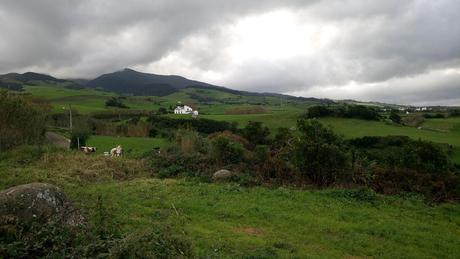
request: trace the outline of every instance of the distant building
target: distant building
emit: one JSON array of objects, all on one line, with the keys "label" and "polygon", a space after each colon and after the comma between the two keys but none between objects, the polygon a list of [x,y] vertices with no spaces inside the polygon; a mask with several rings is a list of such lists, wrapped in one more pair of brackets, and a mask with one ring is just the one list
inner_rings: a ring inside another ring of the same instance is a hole
[{"label": "distant building", "polygon": [[193,113],[193,109],[189,106],[185,105],[179,105],[174,109],[174,113],[177,114],[191,114]]}]

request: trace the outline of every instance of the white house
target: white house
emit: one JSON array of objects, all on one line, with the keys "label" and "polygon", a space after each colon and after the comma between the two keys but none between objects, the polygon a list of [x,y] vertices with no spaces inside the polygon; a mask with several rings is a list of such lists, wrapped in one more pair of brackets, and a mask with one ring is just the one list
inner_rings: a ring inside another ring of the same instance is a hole
[{"label": "white house", "polygon": [[177,114],[191,114],[193,113],[193,109],[189,106],[185,105],[179,105],[174,109],[174,113]]}]

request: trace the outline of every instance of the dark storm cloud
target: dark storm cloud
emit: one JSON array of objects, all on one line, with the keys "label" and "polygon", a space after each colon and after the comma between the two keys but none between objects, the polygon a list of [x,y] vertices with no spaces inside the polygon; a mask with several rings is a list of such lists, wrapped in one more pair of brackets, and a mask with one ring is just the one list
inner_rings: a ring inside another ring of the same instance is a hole
[{"label": "dark storm cloud", "polygon": [[[161,57],[178,45],[182,39],[192,33],[203,30],[251,13],[270,10],[279,6],[276,1],[206,1],[202,0],[186,1],[171,1],[167,0],[153,1],[142,0],[126,1],[85,0],[81,1],[62,1],[54,0],[35,1],[7,0],[0,3],[0,31],[4,35],[0,39],[0,50],[2,57],[0,64],[0,71],[19,70],[33,68],[65,75],[91,76],[125,66],[131,66],[153,61]],[[299,7],[311,1],[289,1],[288,6]]]},{"label": "dark storm cloud", "polygon": [[[459,71],[460,61],[460,2],[452,0],[383,0],[375,1],[361,0],[259,1],[237,0],[233,1],[199,0],[178,1],[166,0],[139,0],[129,1],[87,0],[76,1],[64,0],[0,0],[0,73],[32,70],[62,77],[93,77],[101,73],[132,67],[154,73],[174,73],[234,88],[262,91],[286,92],[308,95],[312,94],[328,97],[420,103],[448,102],[453,105],[460,99],[458,75],[447,71]],[[254,46],[245,41],[252,34],[267,38]],[[255,21],[243,22],[254,17]]]}]

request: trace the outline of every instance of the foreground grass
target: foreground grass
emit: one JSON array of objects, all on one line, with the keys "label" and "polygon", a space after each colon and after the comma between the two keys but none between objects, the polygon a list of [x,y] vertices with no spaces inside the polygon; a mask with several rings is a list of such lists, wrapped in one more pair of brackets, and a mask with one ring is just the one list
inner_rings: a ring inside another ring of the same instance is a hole
[{"label": "foreground grass", "polygon": [[232,184],[201,183],[190,180],[162,180],[151,178],[151,173],[142,161],[127,158],[115,159],[70,152],[50,152],[38,157],[31,156],[33,150],[25,150],[0,159],[0,189],[29,182],[50,182],[60,186],[92,222],[96,222],[98,202],[101,201],[110,213],[110,221],[127,236],[145,231],[159,223],[171,225],[191,241],[195,252],[200,257],[231,258],[251,257],[318,258],[357,257],[456,258],[460,253],[460,206],[456,204],[427,205],[418,198],[384,197],[368,191],[352,190],[295,190],[284,188],[273,189],[262,187],[247,188]]},{"label": "foreground grass", "polygon": [[194,249],[199,257],[302,257],[334,258],[341,257],[396,257],[419,258],[433,257],[442,258],[453,258],[460,253],[460,208],[456,205],[427,206],[418,200],[405,200],[400,198],[384,197],[371,194],[360,197],[358,191],[353,192],[341,190],[305,191],[284,189],[244,188],[234,185],[202,184],[180,180],[139,179],[134,181],[93,185],[71,191],[72,195],[78,202],[80,207],[91,207],[90,201],[96,196],[100,196],[109,203],[118,222],[124,227],[124,231],[128,232],[142,230],[153,218],[167,214],[166,222],[173,224],[182,223],[188,236],[193,240]]}]

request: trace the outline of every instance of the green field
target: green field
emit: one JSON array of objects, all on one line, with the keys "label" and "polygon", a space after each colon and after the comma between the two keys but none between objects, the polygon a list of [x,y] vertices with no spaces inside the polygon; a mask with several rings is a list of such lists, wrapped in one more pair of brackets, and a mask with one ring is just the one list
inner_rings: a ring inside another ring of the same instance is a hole
[{"label": "green field", "polygon": [[[214,184],[183,180],[161,180],[148,177],[150,172],[142,167],[142,162],[125,158],[108,158],[100,156],[88,156],[80,153],[62,152],[47,155],[37,160],[29,158],[32,150],[16,151],[0,162],[0,189],[29,182],[47,182],[59,185],[85,214],[90,222],[97,222],[98,215],[97,204],[100,199],[110,214],[110,222],[119,227],[122,233],[128,237],[148,231],[155,223],[168,224],[178,230],[178,234],[191,241],[194,253],[201,258],[349,258],[366,257],[397,258],[455,258],[460,252],[460,206],[456,204],[427,205],[417,197],[380,196],[369,191],[332,189],[326,190],[297,190],[285,188],[244,187],[234,184]],[[27,156],[29,163],[22,162]],[[120,180],[115,179],[117,173]]]},{"label": "green field", "polygon": [[373,196],[367,201],[342,198],[346,191],[298,191],[281,188],[274,190],[263,188],[244,188],[232,185],[198,184],[193,182],[170,180],[137,180],[130,182],[101,184],[73,190],[72,193],[82,207],[93,207],[94,196],[101,195],[113,208],[114,215],[127,232],[140,231],[149,226],[152,215],[167,214],[167,222],[174,224],[182,222],[187,235],[192,241],[198,257],[235,258],[261,257],[332,258],[346,257],[423,258],[432,257],[441,258],[454,257],[460,253],[460,207],[454,205],[428,206],[419,201],[409,201],[397,198]]},{"label": "green field", "polygon": [[122,145],[125,154],[141,154],[153,150],[154,146],[155,147],[163,148],[168,142],[164,139],[159,138],[125,137],[101,136],[91,136],[87,144],[89,146],[93,146],[97,148],[97,153],[109,152],[110,150],[118,145]]},{"label": "green field", "polygon": [[[150,96],[126,96],[125,102],[131,109],[146,110],[156,110],[160,107],[168,108],[173,107],[178,101],[198,108],[201,113],[200,117],[210,119],[237,122],[241,128],[249,121],[261,121],[270,128],[272,135],[281,127],[290,128],[295,127],[297,119],[303,114],[311,103],[307,102],[301,103],[283,103],[281,99],[277,97],[243,96],[211,89],[202,89],[188,88],[167,96],[160,97]],[[420,139],[449,144],[454,147],[454,161],[460,164],[460,118],[434,119],[425,120],[420,130],[414,127],[405,127],[387,123],[382,121],[368,121],[353,119],[331,118],[324,118],[320,120],[330,126],[338,133],[348,138],[368,136],[404,135],[416,139]],[[49,100],[53,106],[55,112],[63,112],[63,108],[71,104],[73,108],[82,113],[87,113],[108,110],[105,106],[105,101],[116,94],[109,92],[92,89],[82,89],[78,90],[65,88],[59,85],[44,85],[42,86],[26,86],[26,91],[36,96]],[[225,112],[236,107],[250,107],[259,106],[264,108],[266,112],[261,114],[226,115]],[[92,143],[105,149],[117,144],[108,138],[104,141]],[[151,146],[142,141],[133,143],[127,142],[128,146],[136,146],[132,149],[145,150],[144,145]],[[191,97],[208,98],[207,102],[202,103]],[[174,118],[191,117],[188,115],[167,115]]]}]

